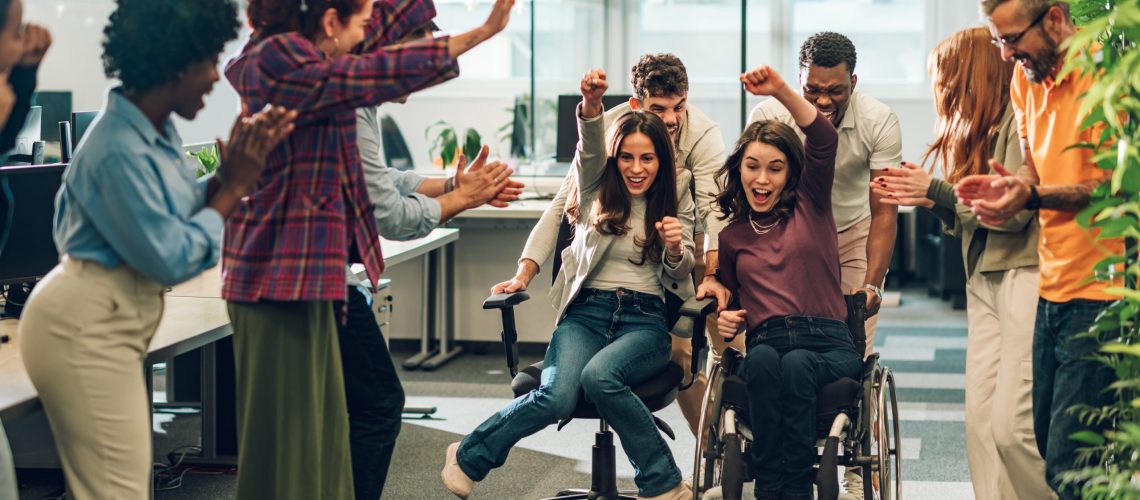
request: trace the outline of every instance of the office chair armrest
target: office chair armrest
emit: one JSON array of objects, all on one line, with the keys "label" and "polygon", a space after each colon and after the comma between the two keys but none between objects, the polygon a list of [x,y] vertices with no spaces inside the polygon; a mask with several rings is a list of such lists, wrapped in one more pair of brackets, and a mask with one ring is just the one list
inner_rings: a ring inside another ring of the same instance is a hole
[{"label": "office chair armrest", "polygon": [[518,373],[518,361],[517,332],[514,314],[514,306],[529,299],[529,294],[524,291],[506,294],[493,294],[483,301],[483,309],[500,309],[503,327],[501,337],[506,352],[507,364],[512,380]]},{"label": "office chair armrest", "polygon": [[511,308],[518,304],[526,301],[530,298],[528,293],[523,291],[513,293],[493,294],[484,301],[482,306],[484,310],[491,309],[498,309]]},{"label": "office chair armrest", "polygon": [[702,299],[690,298],[681,306],[680,315],[692,318],[705,317],[715,311],[717,306],[715,298],[710,297]]},{"label": "office chair armrest", "polygon": [[682,316],[692,318],[692,326],[693,330],[690,339],[692,346],[692,353],[689,370],[690,374],[688,381],[682,383],[679,390],[686,390],[695,382],[700,370],[700,354],[707,345],[705,330],[707,316],[716,310],[717,303],[714,298],[707,298],[703,299],[689,298],[681,307],[680,312]]}]

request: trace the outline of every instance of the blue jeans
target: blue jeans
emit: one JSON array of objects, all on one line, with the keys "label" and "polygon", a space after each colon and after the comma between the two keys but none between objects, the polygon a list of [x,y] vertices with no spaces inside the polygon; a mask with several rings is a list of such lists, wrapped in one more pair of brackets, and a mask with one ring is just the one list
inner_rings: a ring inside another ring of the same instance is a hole
[{"label": "blue jeans", "polygon": [[381,497],[398,435],[400,431],[405,394],[379,326],[371,309],[371,296],[366,290],[349,286],[347,292],[347,310],[346,321],[338,326],[338,330],[350,431],[350,447],[355,499],[360,500],[373,500]]},{"label": "blue jeans", "polygon": [[843,377],[858,379],[863,365],[862,355],[856,350],[845,322],[825,318],[790,316],[768,320],[747,334],[747,356],[740,367],[740,374],[747,384],[749,400],[749,421],[755,439],[750,454],[757,498],[781,497],[787,499],[812,498],[813,468],[817,454],[816,446],[817,430],[816,401],[818,392],[822,387]]},{"label": "blue jeans", "polygon": [[[1077,336],[1088,331],[1098,314],[1112,302],[1075,299],[1061,304],[1039,298],[1033,344],[1033,404],[1034,430],[1039,450],[1046,463],[1046,479],[1062,500],[1079,498],[1079,493],[1070,487],[1062,491],[1058,474],[1073,468],[1076,450],[1083,445],[1068,438],[1072,433],[1090,428],[1067,410],[1077,404],[1099,407],[1112,404],[1112,395],[1104,390],[1117,379],[1109,367],[1089,357],[1097,352],[1099,345],[1095,338]],[[1102,431],[1105,426],[1097,426],[1091,430]]]},{"label": "blue jeans", "polygon": [[504,464],[511,448],[520,440],[571,415],[581,395],[590,400],[617,434],[635,470],[635,481],[641,496],[657,496],[679,485],[681,477],[670,450],[655,425],[650,412],[630,388],[659,375],[670,361],[671,341],[666,325],[664,303],[661,297],[626,290],[610,291],[583,289],[557,327],[546,353],[540,388],[517,398],[484,422],[462,441],[457,454],[459,467],[473,480],[482,480],[491,470]]}]

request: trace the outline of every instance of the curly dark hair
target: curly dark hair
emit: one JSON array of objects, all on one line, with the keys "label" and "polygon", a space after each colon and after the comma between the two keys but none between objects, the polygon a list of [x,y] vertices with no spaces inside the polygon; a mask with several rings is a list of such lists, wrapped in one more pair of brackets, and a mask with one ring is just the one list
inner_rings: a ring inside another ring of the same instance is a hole
[{"label": "curly dark hair", "polygon": [[126,90],[141,92],[175,81],[189,65],[216,59],[227,42],[236,38],[239,30],[238,7],[234,0],[117,0],[118,7],[111,15],[104,31],[104,52],[102,57],[105,74],[109,78],[118,78]]},{"label": "curly dark hair", "polygon": [[635,95],[639,100],[644,98],[682,95],[688,92],[689,86],[686,68],[678,57],[670,53],[643,55],[637,63],[631,68],[630,80]]},{"label": "curly dark hair", "polygon": [[297,32],[309,40],[315,40],[320,26],[320,19],[329,8],[334,9],[340,21],[344,24],[354,14],[363,9],[368,0],[248,0],[247,16],[258,37],[262,38],[282,33]]},{"label": "curly dark hair", "polygon": [[718,172],[718,177],[726,180],[725,189],[716,197],[716,202],[722,214],[719,219],[734,222],[750,216],[752,210],[747,198],[748,190],[743,184],[741,176],[741,167],[747,147],[754,142],[758,142],[770,145],[781,151],[787,158],[787,180],[772,211],[775,216],[786,219],[792,212],[796,203],[796,191],[802,172],[805,156],[803,144],[793,128],[783,123],[771,120],[764,120],[751,123],[741,135],[724,165]]},{"label": "curly dark hair", "polygon": [[799,68],[807,68],[812,65],[828,68],[832,68],[846,62],[846,70],[853,75],[856,66],[857,56],[855,47],[851,40],[844,35],[834,32],[820,32],[810,37],[802,44],[799,54]]}]

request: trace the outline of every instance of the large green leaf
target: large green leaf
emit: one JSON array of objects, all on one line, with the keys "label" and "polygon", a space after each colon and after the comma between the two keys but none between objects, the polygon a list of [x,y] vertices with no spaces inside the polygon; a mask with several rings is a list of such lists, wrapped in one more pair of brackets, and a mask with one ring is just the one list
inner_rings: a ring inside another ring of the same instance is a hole
[{"label": "large green leaf", "polygon": [[1084,430],[1073,433],[1069,436],[1072,440],[1095,446],[1100,446],[1104,444],[1105,440],[1104,436],[1096,432],[1089,430]]},{"label": "large green leaf", "polygon": [[466,130],[463,148],[463,154],[467,156],[468,162],[473,161],[475,157],[479,152],[482,146],[482,141],[479,133],[474,128],[470,128]]}]

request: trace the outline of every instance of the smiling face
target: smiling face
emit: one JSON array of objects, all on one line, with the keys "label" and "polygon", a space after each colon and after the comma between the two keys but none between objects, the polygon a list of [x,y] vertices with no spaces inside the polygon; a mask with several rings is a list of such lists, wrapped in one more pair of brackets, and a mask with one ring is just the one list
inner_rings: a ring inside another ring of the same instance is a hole
[{"label": "smiling face", "polygon": [[623,181],[631,196],[635,197],[644,195],[652,185],[657,175],[659,168],[659,158],[655,147],[651,139],[643,133],[637,132],[624,137],[620,144],[616,162]]},{"label": "smiling face", "polygon": [[374,2],[366,1],[359,10],[342,23],[335,9],[329,7],[321,21],[326,39],[317,45],[332,59],[346,55],[354,47],[364,41],[365,35],[365,30],[371,19]]},{"label": "smiling face", "polygon": [[1058,48],[1060,43],[1052,38],[1046,28],[1054,22],[1051,18],[1055,6],[1050,7],[1036,18],[1030,18],[1022,7],[1021,2],[1011,1],[998,6],[988,17],[988,25],[992,38],[996,40],[1016,38],[1013,43],[999,43],[1002,59],[1016,61],[1029,81],[1033,83],[1040,83],[1057,73],[1061,56]]},{"label": "smiling face", "polygon": [[658,116],[665,123],[671,141],[676,142],[687,115],[686,111],[687,103],[687,93],[677,95],[654,97],[648,97],[641,101],[633,98],[631,104],[633,109],[642,109]]},{"label": "smiling face", "polygon": [[753,141],[745,149],[741,165],[741,182],[745,191],[745,195],[752,210],[758,213],[769,213],[775,207],[787,183],[789,167],[786,155],[776,147],[759,141]]},{"label": "smiling face", "polygon": [[218,60],[214,58],[189,65],[185,69],[180,80],[174,82],[172,89],[173,93],[174,112],[184,119],[192,120],[205,105],[203,98],[212,91],[215,83],[219,81],[219,74],[217,70]]},{"label": "smiling face", "polygon": [[857,82],[857,77],[849,72],[846,63],[840,63],[832,68],[813,65],[801,69],[800,79],[803,97],[815,106],[834,126],[838,127],[848,107],[850,98]]}]

